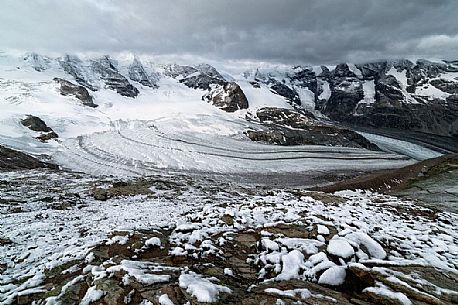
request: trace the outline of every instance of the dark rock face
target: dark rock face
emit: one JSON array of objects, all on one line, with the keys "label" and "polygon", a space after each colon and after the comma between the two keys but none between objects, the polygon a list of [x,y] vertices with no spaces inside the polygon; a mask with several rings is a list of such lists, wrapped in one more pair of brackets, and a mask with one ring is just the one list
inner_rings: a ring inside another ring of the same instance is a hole
[{"label": "dark rock face", "polygon": [[299,96],[297,92],[286,85],[282,83],[277,81],[273,81],[270,87],[270,89],[274,91],[277,94],[284,97],[291,102],[295,104],[300,106],[301,105],[301,101]]},{"label": "dark rock face", "polygon": [[195,68],[200,72],[212,78],[222,80],[224,81],[225,80],[223,76],[212,66],[211,65],[202,63],[202,64],[197,65]]},{"label": "dark rock face", "polygon": [[76,97],[77,98],[86,106],[96,108],[94,107],[98,107],[98,105],[94,104],[93,99],[93,98],[89,93],[85,87],[77,85],[74,84],[69,81],[59,78],[54,78],[54,82],[55,80],[60,86],[60,93],[65,96],[71,95]]},{"label": "dark rock face", "polygon": [[145,86],[153,88],[158,88],[158,86],[155,81],[145,70],[141,62],[136,58],[135,58],[132,64],[128,67],[128,71],[129,77],[130,79],[139,83]]},{"label": "dark rock face", "polygon": [[[400,60],[396,61],[385,61],[356,65],[362,75],[357,75],[345,64],[337,66],[335,70],[326,75],[323,73],[317,77],[319,86],[323,82],[329,82],[331,93],[330,99],[324,100],[316,100],[316,109],[336,121],[361,126],[368,126],[376,128],[401,129],[417,131],[445,136],[456,136],[458,122],[456,96],[458,92],[458,79],[456,82],[449,78],[445,79],[441,78],[442,73],[455,72],[458,68],[449,63],[437,63],[421,60],[414,63],[407,60]],[[374,100],[369,105],[364,101],[365,95],[363,87],[366,83],[374,81],[375,85]],[[431,96],[417,89],[428,90],[429,86],[436,88],[449,96],[445,98]],[[394,77],[391,73],[405,75],[406,84],[400,84],[400,78]]]},{"label": "dark rock face", "polygon": [[0,145],[0,170],[8,170],[27,169],[48,168],[55,169],[59,169],[56,165],[43,162],[33,157],[18,151],[4,147],[4,146]]},{"label": "dark rock face", "polygon": [[207,90],[211,90],[211,86],[214,85],[220,85],[220,86],[225,84],[225,81],[217,78],[214,78],[208,75],[201,73],[197,74],[199,75],[194,75],[181,80],[180,79],[180,83],[182,83],[191,88],[196,89]]},{"label": "dark rock face", "polygon": [[[287,99],[296,110],[300,107],[301,101],[297,89],[306,88],[315,94],[315,109],[326,115],[333,120],[347,124],[380,128],[402,129],[454,137],[457,133],[458,119],[456,111],[458,96],[458,80],[450,76],[441,76],[445,73],[457,72],[458,66],[453,62],[447,62],[439,63],[420,60],[414,63],[408,60],[397,60],[395,61],[382,61],[357,65],[341,64],[330,70],[326,67],[322,67],[318,75],[310,67],[294,67],[291,72],[260,73],[258,69],[254,76],[255,83],[267,84],[271,90]],[[431,96],[428,87],[436,88],[444,93],[443,97]],[[372,89],[366,89],[369,82],[373,82]],[[325,90],[330,93],[321,97]],[[368,98],[365,94],[374,94]],[[371,90],[375,92],[365,92]]]},{"label": "dark rock face", "polygon": [[[283,97],[290,102],[293,107],[297,107],[301,105],[301,100],[298,93],[292,88],[283,82],[276,79],[270,74],[264,74],[257,70],[254,76],[254,80],[259,83],[262,83],[268,86],[272,92],[279,95]],[[296,75],[294,80],[304,82],[305,84],[306,80],[305,79],[301,79]],[[301,74],[305,77],[306,75],[305,73]]]},{"label": "dark rock face", "polygon": [[188,66],[182,66],[175,64],[174,65],[170,65],[165,68],[165,73],[166,75],[179,80],[180,83],[182,83],[188,87],[195,89],[199,89],[209,91],[214,87],[222,86],[226,84],[227,82],[221,74],[213,67],[207,64],[200,64],[194,67]]},{"label": "dark rock face", "polygon": [[234,82],[229,82],[211,92],[203,97],[203,99],[209,101],[207,102],[212,102],[213,105],[227,112],[234,112],[241,109],[247,109],[249,105],[246,97],[239,85]]},{"label": "dark rock face", "polygon": [[360,65],[356,65],[356,66],[361,72],[363,76],[363,78],[367,79],[371,79],[376,78],[388,71],[387,66],[388,68],[388,62],[386,61],[380,61],[382,62],[377,62],[367,63]]},{"label": "dark rock face", "polygon": [[98,74],[105,83],[108,88],[114,90],[119,94],[123,96],[130,97],[136,97],[139,93],[138,89],[131,84],[129,82],[123,75],[121,75],[109,57],[105,56],[97,60],[92,61],[92,68],[94,72]]},{"label": "dark rock face", "polygon": [[458,83],[447,80],[441,79],[434,79],[430,81],[430,84],[444,92],[451,94],[457,94],[458,96]]},{"label": "dark rock face", "polygon": [[274,127],[269,130],[255,131],[249,129],[246,133],[247,135],[252,141],[263,142],[271,144],[287,146],[294,145],[319,145],[345,147],[362,148],[373,150],[377,150],[377,146],[371,143],[362,136],[348,129],[341,129],[331,126],[316,126],[314,127],[309,127],[308,130],[297,130],[279,127]]},{"label": "dark rock face", "polygon": [[261,124],[269,124],[269,123],[277,125],[286,126],[293,128],[301,129],[306,128],[317,121],[315,117],[312,113],[307,112],[303,113],[299,113],[295,111],[287,109],[281,108],[270,107],[266,107],[260,109],[255,113]]},{"label": "dark rock face", "polygon": [[241,109],[248,109],[248,100],[239,85],[234,82],[228,82],[213,66],[206,64],[200,64],[194,67],[188,66],[182,66],[174,64],[165,67],[165,74],[170,77],[177,79],[181,83],[190,88],[204,90],[209,92],[202,96],[202,100],[212,103],[215,106],[227,112],[234,112]]},{"label": "dark rock face", "polygon": [[58,135],[49,127],[46,124],[43,120],[38,117],[32,115],[28,115],[23,119],[21,120],[21,124],[29,129],[37,132],[41,132],[41,134],[36,138],[40,140],[40,141],[45,142],[48,140],[58,138]]},{"label": "dark rock face", "polygon": [[165,67],[165,72],[163,73],[167,76],[174,78],[185,78],[194,73],[195,73],[199,71],[195,68],[190,66],[186,66],[174,64]]},{"label": "dark rock face", "polygon": [[66,72],[75,78],[76,82],[92,91],[96,91],[98,87],[94,84],[95,80],[91,77],[90,72],[83,62],[79,58],[75,56],[67,55],[59,59],[59,63],[64,70]]},{"label": "dark rock face", "polygon": [[42,142],[47,142],[49,140],[58,138],[58,135],[53,131],[49,131],[51,132],[43,133],[36,138]]},{"label": "dark rock face", "polygon": [[[120,74],[113,61],[107,56],[105,56],[96,60],[92,60],[88,63],[84,62],[75,56],[67,55],[59,59],[59,62],[64,71],[73,76],[78,84],[92,91],[98,90],[100,79],[104,82],[107,88],[115,91],[123,96],[132,97],[136,97],[139,93],[138,89],[129,83],[128,79],[121,74]],[[135,62],[129,67],[129,77],[132,77],[136,81],[146,84],[147,82],[146,74],[141,63],[133,61]]]},{"label": "dark rock face", "polygon": [[324,124],[318,121],[311,113],[303,114],[287,109],[267,107],[259,109],[256,114],[261,124],[268,129],[258,130],[250,130],[246,131],[247,136],[253,141],[259,141],[271,144],[282,145],[319,145],[349,147],[362,148],[376,150],[379,148],[357,133],[350,130]]},{"label": "dark rock face", "polygon": [[343,116],[351,115],[359,101],[363,99],[364,95],[362,85],[354,79],[343,78],[340,82],[337,82],[331,85],[332,94],[329,99],[324,105],[322,111],[326,114],[331,118],[335,120],[339,120]]},{"label": "dark rock face", "polygon": [[290,75],[288,77],[293,84],[299,87],[306,88],[313,92],[315,94],[315,98],[319,95],[318,90],[318,83],[317,76],[313,70],[308,67],[304,67],[298,66],[293,69],[294,72]]},{"label": "dark rock face", "polygon": [[43,120],[38,117],[32,115],[28,115],[23,119],[21,121],[22,125],[34,131],[41,132],[48,132],[52,131],[52,129],[46,125],[46,124]]},{"label": "dark rock face", "polygon": [[337,65],[333,72],[333,77],[336,78],[354,77],[355,78],[358,76],[351,70],[349,65],[345,63],[344,63],[342,64]]}]

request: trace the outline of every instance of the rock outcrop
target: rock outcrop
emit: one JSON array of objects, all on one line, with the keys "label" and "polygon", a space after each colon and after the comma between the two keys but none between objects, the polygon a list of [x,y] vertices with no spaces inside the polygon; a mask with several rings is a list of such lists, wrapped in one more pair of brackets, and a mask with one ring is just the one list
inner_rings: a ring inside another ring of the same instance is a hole
[{"label": "rock outcrop", "polygon": [[128,68],[128,74],[130,79],[150,88],[158,88],[158,86],[156,82],[157,81],[152,75],[148,74],[140,61],[136,58],[135,57],[132,63]]},{"label": "rock outcrop", "polygon": [[59,90],[62,96],[68,96],[70,95],[75,97],[81,101],[84,106],[92,107],[94,108],[99,106],[93,103],[93,97],[91,96],[86,88],[82,86],[73,84],[72,82],[59,78],[54,78],[54,81],[58,83],[60,86]]},{"label": "rock outcrop", "polygon": [[248,101],[244,93],[238,84],[234,82],[229,82],[219,87],[213,91],[204,96],[203,99],[211,103],[215,106],[227,112],[234,112],[241,109],[248,109]]},{"label": "rock outcrop", "polygon": [[49,163],[43,162],[31,156],[21,152],[0,145],[0,170],[7,170],[30,169],[45,168],[58,169],[58,166]]},{"label": "rock outcrop", "polygon": [[26,127],[33,131],[40,132],[40,135],[36,137],[39,141],[45,142],[51,139],[59,138],[58,137],[58,135],[49,127],[46,124],[43,120],[38,117],[32,115],[28,115],[23,119],[21,120],[21,124]]},{"label": "rock outcrop", "polygon": [[130,97],[136,97],[139,93],[138,89],[131,84],[129,82],[117,69],[114,63],[107,55],[97,60],[92,60],[92,68],[95,73],[103,80],[107,88],[115,91],[119,94],[123,96]]},{"label": "rock outcrop", "polygon": [[212,103],[215,106],[227,112],[234,112],[240,109],[248,109],[248,101],[243,91],[237,83],[227,81],[213,66],[206,64],[200,64],[196,66],[182,66],[175,64],[173,65],[165,66],[165,75],[176,79],[181,83],[192,89],[198,89],[207,91],[209,92],[202,96],[202,100]]},{"label": "rock outcrop", "polygon": [[65,55],[65,56],[59,59],[59,63],[66,73],[67,73],[74,77],[77,83],[87,88],[92,91],[96,91],[98,89],[98,85],[96,84],[96,80],[89,66],[87,65],[80,59],[76,56],[69,55]]},{"label": "rock outcrop", "polygon": [[413,62],[405,60],[375,62],[357,65],[346,63],[338,65],[332,69],[325,67],[303,67],[299,66],[285,71],[255,71],[254,80],[258,83],[264,83],[275,93],[281,95],[294,106],[301,105],[303,97],[299,94],[301,90],[309,90],[308,98],[312,97],[316,109],[333,120],[350,125],[424,132],[443,136],[458,137],[458,81],[457,77],[458,67],[455,62],[432,62],[424,60]]},{"label": "rock outcrop", "polygon": [[206,64],[200,64],[196,66],[183,66],[174,64],[166,66],[165,71],[165,75],[169,76],[176,79],[188,87],[195,89],[207,90],[208,91],[217,86],[222,86],[227,82],[224,78],[215,68],[210,65]]},{"label": "rock outcrop", "polygon": [[245,134],[253,141],[259,141],[271,144],[282,145],[319,145],[349,147],[362,148],[373,150],[378,150],[378,147],[356,132],[346,129],[322,123],[316,119],[311,113],[302,114],[292,110],[279,108],[272,108],[268,107],[259,109],[255,115],[264,128],[260,130],[247,130]]}]

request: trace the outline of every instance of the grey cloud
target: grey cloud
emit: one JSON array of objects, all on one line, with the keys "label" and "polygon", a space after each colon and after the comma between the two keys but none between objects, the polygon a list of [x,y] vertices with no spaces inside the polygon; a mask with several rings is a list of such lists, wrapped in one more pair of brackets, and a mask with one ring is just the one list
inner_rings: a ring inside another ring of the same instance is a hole
[{"label": "grey cloud", "polygon": [[451,59],[458,58],[458,1],[454,0],[276,0],[174,0],[131,0],[37,0],[33,1],[3,0],[0,12],[0,49],[12,49],[28,51],[69,53],[89,51],[110,52],[130,51],[140,53],[169,54],[190,54],[217,59],[242,59],[276,61],[288,63],[324,63],[329,64],[344,61],[364,61],[382,58],[429,57]]}]

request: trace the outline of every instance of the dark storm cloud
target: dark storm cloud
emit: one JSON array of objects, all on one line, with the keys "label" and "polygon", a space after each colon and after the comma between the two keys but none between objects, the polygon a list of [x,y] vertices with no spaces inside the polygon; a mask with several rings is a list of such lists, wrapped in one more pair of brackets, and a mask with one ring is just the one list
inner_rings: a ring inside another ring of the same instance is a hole
[{"label": "dark storm cloud", "polygon": [[188,54],[216,58],[269,60],[287,62],[332,63],[343,61],[362,61],[389,57],[393,58],[410,57],[458,58],[458,1],[454,0],[231,0],[224,1],[210,0],[134,0],[130,1],[120,0],[3,0],[0,12],[0,49],[10,49],[47,52],[71,52],[85,51],[106,52],[131,51],[139,53],[172,54]]}]

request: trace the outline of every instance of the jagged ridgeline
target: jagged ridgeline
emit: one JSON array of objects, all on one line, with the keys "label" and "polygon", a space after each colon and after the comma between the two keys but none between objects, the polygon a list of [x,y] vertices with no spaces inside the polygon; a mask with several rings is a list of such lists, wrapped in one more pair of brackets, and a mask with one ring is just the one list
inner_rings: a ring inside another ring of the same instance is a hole
[{"label": "jagged ridgeline", "polygon": [[[251,107],[250,99],[244,92],[242,84],[248,83],[253,89],[268,89],[269,93],[281,96],[297,111],[308,110],[317,111],[334,121],[352,125],[379,128],[390,128],[419,131],[449,137],[456,137],[458,133],[458,61],[433,62],[425,60],[412,61],[406,60],[390,60],[360,64],[343,63],[336,66],[307,66],[259,68],[245,71],[240,67],[240,73],[234,74],[225,73],[208,64],[183,65],[175,64],[162,64],[135,56],[127,60],[116,60],[109,56],[86,58],[68,55],[57,58],[52,58],[32,53],[25,56],[23,60],[37,71],[43,72],[54,66],[66,72],[66,79],[57,81],[63,86],[64,94],[84,95],[84,105],[95,107],[89,93],[105,88],[114,91],[123,96],[134,98],[140,94],[139,88],[159,89],[162,79],[172,79],[190,88],[203,91],[202,100],[209,102],[226,111],[231,112]],[[78,89],[80,93],[68,93],[68,88],[76,85],[83,87]],[[82,92],[83,88],[89,90],[88,94]]]}]

